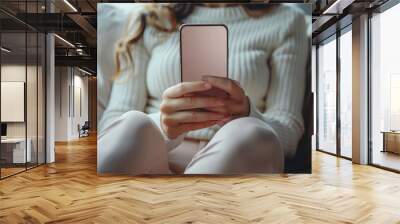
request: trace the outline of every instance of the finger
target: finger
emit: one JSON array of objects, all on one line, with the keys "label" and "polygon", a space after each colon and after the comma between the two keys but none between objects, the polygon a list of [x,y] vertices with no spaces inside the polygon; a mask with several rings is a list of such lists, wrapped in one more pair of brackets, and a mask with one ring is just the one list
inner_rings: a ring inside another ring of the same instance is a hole
[{"label": "finger", "polygon": [[230,114],[229,111],[229,109],[225,106],[220,106],[216,107],[206,107],[203,109],[207,111],[214,112],[224,114]]},{"label": "finger", "polygon": [[194,93],[186,93],[188,94],[184,94],[183,97],[188,97],[197,95]]},{"label": "finger", "polygon": [[220,121],[216,120],[218,121],[209,121],[198,123],[185,123],[178,126],[179,131],[182,133],[186,132],[200,129],[209,127],[214,125],[220,122]]},{"label": "finger", "polygon": [[184,123],[195,123],[222,119],[226,117],[225,115],[217,113],[212,112],[194,111],[180,111],[182,112],[171,113],[173,114],[168,114],[164,116],[163,117],[165,123],[173,124]]},{"label": "finger", "polygon": [[236,84],[236,82],[230,79],[226,78],[219,77],[213,76],[203,76],[203,80],[208,82],[209,83],[213,86],[221,89],[225,91],[234,99],[242,99],[244,94],[243,90],[240,86]]},{"label": "finger", "polygon": [[201,97],[192,96],[188,97],[185,97],[168,99],[160,106],[160,110],[166,113],[170,113],[171,112],[184,110],[201,108],[222,106],[225,104],[225,100],[222,99],[218,97]]},{"label": "finger", "polygon": [[181,97],[187,94],[189,94],[195,92],[205,91],[206,90],[211,89],[212,86],[208,83],[203,81],[197,81],[193,82],[183,82],[173,86],[165,90],[163,95],[164,99],[167,98],[176,98]]},{"label": "finger", "polygon": [[216,107],[208,107],[204,108],[205,110],[214,112],[219,113],[230,115],[234,115],[240,112],[241,110],[241,105],[239,101],[226,99],[225,102],[224,100],[225,105]]}]

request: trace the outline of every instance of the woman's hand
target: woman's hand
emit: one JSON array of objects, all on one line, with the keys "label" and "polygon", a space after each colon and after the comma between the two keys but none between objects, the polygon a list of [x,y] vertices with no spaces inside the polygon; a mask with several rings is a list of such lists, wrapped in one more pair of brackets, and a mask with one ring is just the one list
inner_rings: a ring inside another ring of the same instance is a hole
[{"label": "woman's hand", "polygon": [[163,100],[160,107],[161,115],[161,127],[167,136],[172,139],[177,137],[183,133],[190,131],[208,127],[218,123],[222,120],[227,118],[226,113],[215,111],[201,111],[198,109],[211,108],[220,108],[223,112],[226,103],[227,103],[225,99],[217,97],[208,97],[196,96],[196,92],[206,91],[212,88],[211,84],[204,81],[199,81],[195,82],[186,82],[180,83],[165,90],[163,94]]},{"label": "woman's hand", "polygon": [[225,105],[213,108],[207,108],[207,110],[221,113],[229,115],[229,117],[223,121],[225,123],[233,119],[241,117],[248,116],[250,112],[250,106],[248,97],[245,94],[243,89],[242,89],[237,81],[226,78],[219,77],[215,76],[203,76],[203,80],[210,84],[214,87],[221,89],[228,93],[229,97],[225,99]]}]

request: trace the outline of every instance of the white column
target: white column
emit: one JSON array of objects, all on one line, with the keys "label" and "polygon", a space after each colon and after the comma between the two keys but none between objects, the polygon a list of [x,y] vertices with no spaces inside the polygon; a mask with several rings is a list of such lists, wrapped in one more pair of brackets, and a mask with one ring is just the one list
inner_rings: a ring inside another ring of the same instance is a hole
[{"label": "white column", "polygon": [[55,52],[54,47],[55,49],[54,34],[47,34],[46,39],[46,45],[47,49],[46,56],[47,65],[46,70],[46,100],[47,105],[46,112],[47,117],[46,118],[46,141],[47,145],[46,150],[46,163],[51,163],[55,161],[55,147],[54,143],[55,129]]},{"label": "white column", "polygon": [[352,85],[352,93],[353,97],[352,104],[352,145],[353,149],[352,154],[352,159],[354,163],[363,164],[368,164],[368,38],[368,15],[361,15],[361,16],[353,20],[352,29],[353,32],[352,37],[352,65],[353,74]]}]

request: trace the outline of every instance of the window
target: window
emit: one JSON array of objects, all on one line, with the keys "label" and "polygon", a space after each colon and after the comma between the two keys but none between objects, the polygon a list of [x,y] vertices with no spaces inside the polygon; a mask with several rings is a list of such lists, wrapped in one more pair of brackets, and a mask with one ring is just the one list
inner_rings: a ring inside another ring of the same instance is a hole
[{"label": "window", "polygon": [[371,19],[371,52],[372,50],[371,59],[371,96],[370,100],[371,139],[372,143],[371,154],[371,162],[376,165],[383,166],[391,169],[400,170],[400,75],[400,65],[399,61],[400,43],[400,33],[398,27],[398,23],[400,20],[400,4],[399,4],[381,13],[373,15]]},{"label": "window", "polygon": [[332,153],[336,153],[337,144],[336,137],[336,123],[336,79],[337,75],[336,70],[336,40],[334,35],[331,40],[319,46],[318,51],[318,124],[318,149],[324,151]]},{"label": "window", "polygon": [[352,158],[352,38],[351,25],[348,30],[342,31],[344,32],[340,37],[340,154],[345,157]]}]

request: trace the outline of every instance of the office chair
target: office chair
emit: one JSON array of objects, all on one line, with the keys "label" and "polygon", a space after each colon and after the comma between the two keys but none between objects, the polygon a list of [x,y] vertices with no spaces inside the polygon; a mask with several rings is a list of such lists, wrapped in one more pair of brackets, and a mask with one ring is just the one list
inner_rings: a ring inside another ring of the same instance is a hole
[{"label": "office chair", "polygon": [[81,128],[79,124],[78,126],[79,134],[79,138],[82,137],[87,137],[89,134],[90,125],[89,121],[85,121],[84,126],[83,124]]}]

